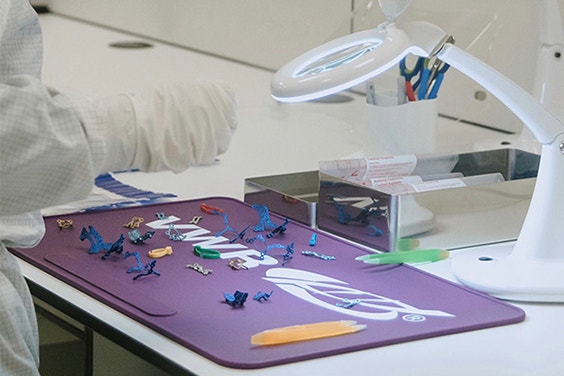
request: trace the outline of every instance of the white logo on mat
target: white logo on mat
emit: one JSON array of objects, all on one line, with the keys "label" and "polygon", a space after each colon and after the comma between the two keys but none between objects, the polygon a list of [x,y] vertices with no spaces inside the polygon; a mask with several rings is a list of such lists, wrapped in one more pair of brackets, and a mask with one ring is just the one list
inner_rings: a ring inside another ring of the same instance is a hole
[{"label": "white logo on mat", "polygon": [[[452,314],[438,310],[419,309],[403,302],[369,292],[348,287],[348,283],[328,276],[301,270],[285,268],[273,268],[267,270],[265,280],[275,283],[278,287],[299,298],[323,308],[360,318],[375,320],[389,320],[397,318],[401,314],[406,314],[412,317],[421,316],[454,317]],[[345,308],[336,304],[344,301],[345,299],[352,300],[359,299],[359,303],[352,309]]]},{"label": "white logo on mat", "polygon": [[[192,242],[194,246],[199,246],[205,248],[211,248],[215,250],[235,250],[232,252],[221,252],[221,259],[240,258],[243,262],[245,267],[249,269],[263,265],[274,265],[278,263],[277,259],[270,256],[262,254],[258,250],[250,249],[244,245],[236,243],[230,243],[228,238],[221,236],[217,236],[207,229],[193,224],[174,224],[174,228],[178,230],[191,230],[181,233],[183,242]],[[168,229],[171,224],[182,220],[175,216],[170,216],[166,218],[153,221],[145,224],[154,229]]]}]

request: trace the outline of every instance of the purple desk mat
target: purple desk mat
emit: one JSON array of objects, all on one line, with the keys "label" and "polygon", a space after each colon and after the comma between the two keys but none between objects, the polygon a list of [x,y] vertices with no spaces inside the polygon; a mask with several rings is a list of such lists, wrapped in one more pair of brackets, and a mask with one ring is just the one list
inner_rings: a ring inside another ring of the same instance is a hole
[{"label": "purple desk mat", "polygon": [[[14,249],[14,253],[23,259],[184,346],[223,366],[247,369],[258,368],[372,348],[420,339],[515,323],[524,320],[524,312],[516,307],[405,265],[373,266],[353,260],[367,251],[326,234],[318,232],[316,246],[308,245],[314,230],[301,224],[290,222],[285,233],[266,238],[270,230],[255,232],[253,228],[259,223],[258,211],[246,204],[232,198],[212,197],[204,199],[60,216],[46,218],[47,233],[43,241],[33,249]],[[341,336],[274,346],[252,346],[249,340],[253,334],[267,329],[332,320],[353,320],[368,326],[363,331]],[[106,242],[114,242],[122,233],[126,237],[123,254],[114,254],[106,260],[101,259],[102,253],[89,254],[89,242],[80,240],[81,228],[91,226],[95,227]],[[151,275],[134,280],[126,271],[137,264],[133,257],[124,258],[125,251],[139,252],[144,265],[149,262],[148,251],[166,246],[173,246],[173,254],[157,260],[155,268],[161,275]],[[140,229],[142,233],[154,229],[156,234],[143,245],[134,245],[128,239],[126,225],[133,217],[144,217]],[[166,233],[169,224],[157,220],[156,212],[179,218],[173,225],[181,232],[189,235],[182,241],[171,241]],[[271,248],[263,261],[252,253],[274,244],[287,246],[293,243],[295,252],[293,258],[283,263],[285,249]],[[226,232],[222,238],[215,235],[226,228],[223,216],[201,212],[200,206],[203,202],[223,210],[234,232]],[[234,308],[225,302],[224,293],[233,294],[237,290],[250,294],[243,308]],[[193,253],[194,244],[222,252],[222,259],[203,259]],[[247,270],[234,270],[228,264],[229,258],[238,255],[246,259]],[[329,261],[300,254],[303,249],[337,257]],[[185,266],[195,262],[213,271],[205,276]],[[69,229],[59,229],[56,219],[72,219],[75,225]],[[269,300],[260,302],[252,298],[258,291],[272,293]],[[360,303],[349,308],[338,306],[346,300],[353,301],[360,298]],[[284,218],[270,212],[271,221],[278,225],[283,224]],[[246,226],[250,226],[243,238],[230,243]],[[265,241],[245,242],[259,234],[263,235]],[[202,217],[198,224],[188,224],[196,216]]]}]

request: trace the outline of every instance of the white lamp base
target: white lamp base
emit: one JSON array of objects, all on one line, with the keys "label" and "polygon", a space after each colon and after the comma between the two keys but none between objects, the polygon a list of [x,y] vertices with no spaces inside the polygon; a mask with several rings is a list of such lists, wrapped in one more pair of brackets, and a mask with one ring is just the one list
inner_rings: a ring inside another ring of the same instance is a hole
[{"label": "white lamp base", "polygon": [[493,247],[488,249],[466,251],[452,259],[452,272],[459,281],[469,287],[504,300],[535,302],[564,302],[564,260],[529,260],[512,256],[513,245]]}]

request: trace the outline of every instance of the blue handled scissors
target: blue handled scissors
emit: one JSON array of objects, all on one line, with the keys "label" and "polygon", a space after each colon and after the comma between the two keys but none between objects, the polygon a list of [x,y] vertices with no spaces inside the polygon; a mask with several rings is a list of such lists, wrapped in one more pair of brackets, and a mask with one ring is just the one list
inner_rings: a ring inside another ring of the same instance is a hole
[{"label": "blue handled scissors", "polygon": [[[418,100],[428,99],[432,99],[436,98],[439,89],[442,83],[444,75],[450,66],[439,59],[432,59],[420,57],[417,60],[413,68],[407,68],[407,57],[405,57],[399,62],[400,74],[405,77],[406,81],[409,81],[414,90],[416,90]],[[411,83],[411,80],[418,75],[417,81]]]},{"label": "blue handled scissors", "polygon": [[416,82],[412,82],[412,79],[417,76],[422,74],[425,69],[427,69],[428,59],[421,57],[418,58],[413,68],[407,68],[407,56],[400,61],[399,66],[401,76],[405,77],[406,82],[411,82],[413,89],[417,89],[421,82],[421,77]]}]

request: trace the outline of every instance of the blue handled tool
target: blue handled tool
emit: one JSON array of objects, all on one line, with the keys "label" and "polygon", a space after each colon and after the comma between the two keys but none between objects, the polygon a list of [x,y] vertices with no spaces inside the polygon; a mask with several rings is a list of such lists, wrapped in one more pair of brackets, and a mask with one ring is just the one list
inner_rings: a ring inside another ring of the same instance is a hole
[{"label": "blue handled tool", "polygon": [[413,68],[407,68],[407,57],[405,57],[399,62],[400,75],[405,77],[406,82],[411,82],[413,89],[417,90],[420,84],[421,80],[419,79],[413,83],[412,80],[413,78],[421,74],[422,71],[427,68],[428,59],[421,57],[418,58]]},{"label": "blue handled tool", "polygon": [[430,78],[431,74],[431,70],[427,68],[423,68],[420,75],[418,92],[417,93],[417,99],[420,100],[426,99],[427,93],[429,86]]},{"label": "blue handled tool", "polygon": [[399,62],[400,76],[405,78],[406,83],[409,83],[415,92],[416,100],[432,99],[436,98],[444,77],[444,75],[449,68],[449,64],[435,58],[428,58],[418,57],[413,68],[407,68],[407,57],[405,57]]},{"label": "blue handled tool", "polygon": [[428,86],[426,99],[435,99],[441,86],[444,76],[448,69],[449,69],[450,65],[441,61],[437,59],[433,64],[430,71],[429,81]]},{"label": "blue handled tool", "polygon": [[427,99],[436,99],[436,98],[444,77],[444,73],[439,73],[435,78],[432,83]]}]

